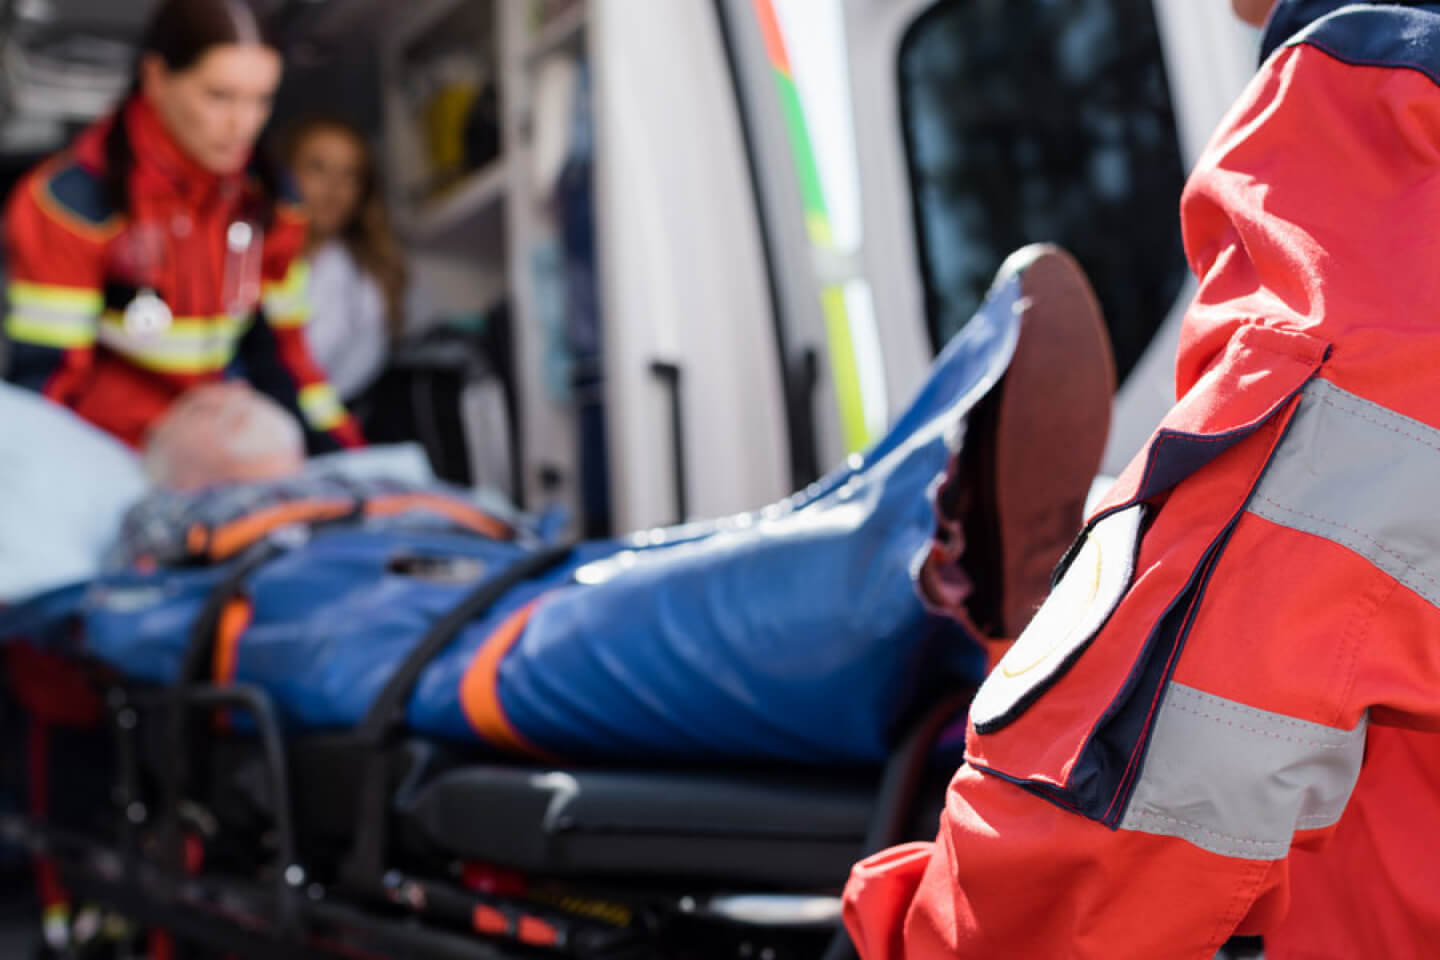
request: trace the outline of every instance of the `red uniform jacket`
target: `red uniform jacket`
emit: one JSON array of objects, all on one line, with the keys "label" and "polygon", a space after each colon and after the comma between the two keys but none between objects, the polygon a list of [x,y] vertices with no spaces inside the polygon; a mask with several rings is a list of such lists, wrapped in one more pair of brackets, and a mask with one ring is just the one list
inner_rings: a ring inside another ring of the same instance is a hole
[{"label": "red uniform jacket", "polygon": [[[302,331],[308,316],[305,266],[298,256],[305,238],[305,223],[294,203],[282,202],[266,228],[256,185],[246,173],[220,177],[200,167],[177,146],[144,98],[135,98],[117,119],[103,121],[82,135],[72,148],[41,165],[16,186],[4,217],[10,276],[4,330],[12,344],[8,379],[41,392],[134,446],[143,445],[147,429],[188,386],[240,375],[295,413],[306,427],[311,451],[360,444],[360,433],[310,355]],[[116,212],[105,186],[105,135],[111,122],[125,122],[135,158],[128,216]],[[125,309],[148,289],[165,302],[172,319],[148,327],[126,322]]]},{"label": "red uniform jacket", "polygon": [[1177,405],[1092,519],[1045,606],[988,678],[971,707],[966,764],[952,780],[936,842],[892,849],[857,866],[847,890],[846,920],[865,960],[964,958],[1190,958],[1208,960],[1234,932],[1265,934],[1267,959],[1434,956],[1440,941],[1440,465],[1440,5],[1358,5],[1316,19],[1274,53],[1223,123],[1193,175],[1181,205],[1187,252],[1201,285],[1181,336]]}]

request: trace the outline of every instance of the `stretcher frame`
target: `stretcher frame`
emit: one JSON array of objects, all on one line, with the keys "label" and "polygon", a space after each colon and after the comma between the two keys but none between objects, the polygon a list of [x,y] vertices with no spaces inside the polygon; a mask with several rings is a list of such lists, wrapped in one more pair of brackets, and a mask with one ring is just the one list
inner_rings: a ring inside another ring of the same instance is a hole
[{"label": "stretcher frame", "polygon": [[[346,738],[362,770],[348,850],[328,883],[319,882],[306,871],[294,808],[290,750],[272,697],[257,686],[209,684],[211,659],[222,612],[243,590],[248,577],[282,549],[266,541],[246,552],[210,594],[188,640],[179,682],[163,689],[115,682],[103,694],[116,768],[111,802],[120,813],[116,835],[106,840],[55,827],[36,816],[0,817],[0,836],[51,862],[70,892],[202,947],[241,957],[434,957],[443,960],[491,960],[542,955],[605,958],[736,955],[772,960],[806,957],[847,960],[855,955],[835,912],[818,918],[796,898],[794,916],[750,922],[686,895],[622,928],[514,897],[467,889],[451,881],[397,870],[391,834],[392,804],[404,787],[405,771],[396,765],[406,705],[426,665],[447,647],[463,627],[494,605],[511,587],[565,562],[568,546],[543,549],[474,589],[427,632],[388,681],[363,721]],[[263,759],[274,824],[268,877],[264,881],[198,871],[188,863],[185,806],[195,774],[195,758],[216,746],[216,734],[242,716],[249,723]],[[878,784],[862,852],[873,852],[907,838],[933,779],[929,759],[940,734],[970,699],[968,690],[923,711],[888,761]],[[147,792],[139,729],[150,724],[161,731],[170,762],[161,766],[158,787]],[[677,927],[692,929],[699,942],[694,952],[670,952]],[[718,953],[704,950],[708,939],[732,946]]]}]

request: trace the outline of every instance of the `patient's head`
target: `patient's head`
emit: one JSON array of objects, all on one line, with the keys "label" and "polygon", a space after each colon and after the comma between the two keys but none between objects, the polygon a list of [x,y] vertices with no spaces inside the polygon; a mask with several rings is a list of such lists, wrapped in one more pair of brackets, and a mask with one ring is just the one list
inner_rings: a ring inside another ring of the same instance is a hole
[{"label": "patient's head", "polygon": [[298,422],[278,404],[242,383],[230,382],[198,386],[183,395],[149,433],[144,464],[153,483],[167,489],[187,491],[223,484],[277,479],[300,471],[304,461],[304,438]]}]

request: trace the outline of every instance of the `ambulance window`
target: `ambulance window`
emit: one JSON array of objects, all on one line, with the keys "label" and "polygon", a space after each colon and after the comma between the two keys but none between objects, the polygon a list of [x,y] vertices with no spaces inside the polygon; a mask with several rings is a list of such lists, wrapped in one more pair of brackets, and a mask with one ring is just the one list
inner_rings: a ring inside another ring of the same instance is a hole
[{"label": "ambulance window", "polygon": [[1151,0],[954,0],[933,6],[908,29],[899,53],[901,110],[930,332],[937,348],[969,319],[1006,254],[1027,242],[1054,241],[1073,252],[1088,272],[1107,316],[1122,379],[1170,310],[1187,269],[1180,243],[1178,209],[1184,171]]}]

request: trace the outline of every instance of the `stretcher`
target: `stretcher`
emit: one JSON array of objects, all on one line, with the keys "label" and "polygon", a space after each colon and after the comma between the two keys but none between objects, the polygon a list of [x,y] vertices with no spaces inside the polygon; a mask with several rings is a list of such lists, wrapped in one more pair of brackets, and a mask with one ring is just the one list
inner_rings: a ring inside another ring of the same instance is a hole
[{"label": "stretcher", "polygon": [[[959,761],[965,705],[985,666],[982,649],[953,622],[927,614],[912,586],[912,569],[933,531],[932,489],[962,438],[967,415],[1001,378],[1017,341],[1019,281],[999,284],[980,313],[948,346],[911,406],[879,444],[789,500],[753,514],[598,543],[556,544],[511,525],[481,531],[461,516],[441,530],[378,522],[408,511],[376,508],[376,500],[301,516],[249,538],[202,529],[158,569],[131,568],[0,611],[8,694],[25,721],[10,728],[30,791],[27,812],[0,818],[0,835],[35,854],[52,908],[99,904],[138,928],[227,955],[278,957],[842,957],[850,947],[839,929],[839,892],[855,859],[898,841],[932,835],[944,783]],[[56,941],[98,943],[114,925],[71,922]]]}]

